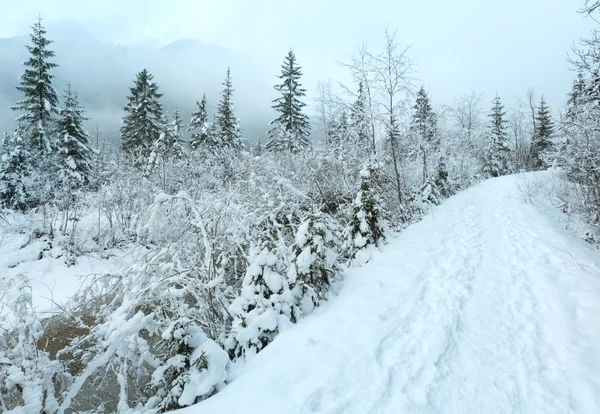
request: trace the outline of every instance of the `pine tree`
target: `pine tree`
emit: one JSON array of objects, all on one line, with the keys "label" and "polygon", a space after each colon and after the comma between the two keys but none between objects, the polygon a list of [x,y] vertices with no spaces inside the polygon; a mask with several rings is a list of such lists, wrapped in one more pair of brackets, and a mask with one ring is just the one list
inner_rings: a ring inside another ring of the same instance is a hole
[{"label": "pine tree", "polygon": [[361,145],[365,150],[372,150],[372,146],[370,130],[370,124],[367,109],[366,99],[363,88],[362,82],[360,81],[357,98],[352,106],[350,116],[350,128],[357,144]]},{"label": "pine tree", "polygon": [[200,147],[213,148],[218,145],[217,137],[213,134],[208,134],[211,130],[211,124],[208,120],[206,95],[203,95],[201,102],[197,102],[197,109],[192,113],[192,117],[188,126],[186,132],[193,132],[189,144],[192,149],[199,149]]},{"label": "pine tree", "polygon": [[428,171],[427,160],[429,155],[439,150],[439,137],[437,133],[437,120],[436,115],[433,111],[426,92],[422,86],[417,94],[410,129],[412,135],[417,140],[418,146],[423,158],[423,183],[426,183],[428,179]]},{"label": "pine tree", "polygon": [[553,143],[551,139],[554,134],[554,124],[551,118],[550,111],[543,96],[542,97],[537,112],[535,120],[536,124],[536,132],[532,142],[529,157],[531,168],[541,168],[544,163],[544,157],[553,146]]},{"label": "pine tree", "polygon": [[52,42],[45,37],[46,33],[41,17],[32,27],[31,44],[26,46],[30,56],[24,63],[25,69],[20,78],[20,83],[17,90],[23,93],[24,99],[18,101],[12,109],[21,113],[17,120],[21,125],[23,135],[31,141],[31,149],[39,153],[38,157],[44,158],[55,149],[50,129],[53,115],[58,113],[58,97],[52,83],[54,75],[49,72],[58,66],[50,60],[56,54],[47,48]]},{"label": "pine tree", "polygon": [[291,48],[286,57],[282,66],[282,73],[279,77],[282,81],[282,83],[274,87],[282,96],[274,100],[272,108],[279,113],[279,116],[269,123],[273,126],[268,132],[270,139],[265,148],[270,151],[287,151],[295,153],[307,148],[310,144],[308,139],[310,127],[308,118],[301,110],[307,105],[299,100],[306,94],[299,81],[302,75],[301,67],[296,64],[296,58]]},{"label": "pine tree", "polygon": [[33,190],[34,157],[30,151],[30,145],[23,136],[19,123],[12,136],[5,134],[3,142],[3,150],[0,159],[0,206],[7,208],[23,211],[35,204],[35,198]]},{"label": "pine tree", "polygon": [[59,173],[61,180],[71,188],[75,188],[89,181],[89,175],[92,169],[91,164],[92,149],[90,149],[89,136],[88,132],[83,128],[83,122],[88,119],[85,115],[84,109],[80,104],[76,93],[72,90],[69,82],[63,101],[64,107],[60,112],[60,116],[56,124],[56,129],[59,147],[58,160]]},{"label": "pine tree", "polygon": [[493,106],[490,115],[491,120],[490,137],[490,142],[486,157],[486,170],[489,175],[493,177],[509,174],[510,170],[509,161],[510,149],[508,145],[508,136],[506,132],[506,122],[504,118],[505,114],[504,108],[498,95],[493,99]]},{"label": "pine tree", "polygon": [[238,120],[235,115],[233,106],[232,97],[234,90],[232,86],[230,71],[230,68],[227,69],[226,77],[223,83],[224,88],[221,94],[221,99],[217,108],[216,121],[219,131],[219,144],[222,148],[241,149],[243,146],[241,138],[241,132]]},{"label": "pine tree", "polygon": [[123,120],[123,125],[121,128],[122,149],[128,159],[138,167],[142,166],[148,159],[152,151],[154,145],[160,136],[163,119],[163,112],[162,107],[159,101],[162,95],[158,91],[158,85],[153,81],[153,76],[145,69],[136,75],[136,79],[128,97],[128,101],[124,108],[127,113]]}]

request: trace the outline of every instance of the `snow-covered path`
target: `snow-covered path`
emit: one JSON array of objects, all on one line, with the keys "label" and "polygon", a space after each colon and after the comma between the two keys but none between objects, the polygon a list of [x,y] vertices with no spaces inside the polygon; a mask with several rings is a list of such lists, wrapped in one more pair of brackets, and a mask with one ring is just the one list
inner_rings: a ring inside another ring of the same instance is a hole
[{"label": "snow-covered path", "polygon": [[371,263],[351,271],[339,296],[312,315],[281,335],[238,373],[238,378],[216,396],[180,412],[187,413],[403,413],[600,413],[600,270],[595,263],[599,254],[522,200],[516,189],[519,176],[489,180],[448,200],[431,215],[394,238]]}]

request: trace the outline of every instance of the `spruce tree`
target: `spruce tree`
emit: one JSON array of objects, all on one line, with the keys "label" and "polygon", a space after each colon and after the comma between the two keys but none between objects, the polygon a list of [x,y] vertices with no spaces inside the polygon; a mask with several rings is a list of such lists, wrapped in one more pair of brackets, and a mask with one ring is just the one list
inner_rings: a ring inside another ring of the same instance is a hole
[{"label": "spruce tree", "polygon": [[169,150],[169,157],[173,159],[178,159],[182,157],[183,153],[183,140],[182,119],[179,111],[176,108],[173,114],[173,119],[170,124],[170,128],[168,129],[170,133],[168,146]]},{"label": "spruce tree", "polygon": [[360,145],[367,150],[372,149],[372,146],[370,130],[370,124],[367,109],[366,97],[364,91],[362,81],[359,84],[358,94],[356,99],[352,106],[350,116],[350,128],[356,144]]},{"label": "spruce tree", "polygon": [[53,115],[58,113],[58,97],[51,80],[55,77],[50,71],[59,66],[51,61],[56,54],[47,47],[53,42],[45,37],[46,33],[41,17],[32,27],[32,33],[30,34],[31,44],[26,46],[30,56],[24,63],[25,68],[24,72],[20,77],[20,82],[16,89],[25,96],[11,108],[21,113],[17,121],[21,123],[23,138],[27,138],[30,142],[32,150],[38,153],[38,162],[42,160],[55,149],[50,129]]},{"label": "spruce tree", "polygon": [[301,110],[307,105],[299,100],[305,95],[305,90],[299,82],[301,75],[302,77],[301,67],[296,64],[296,58],[291,48],[286,57],[282,66],[282,73],[279,77],[282,81],[282,83],[274,87],[277,91],[281,93],[281,97],[274,100],[272,108],[280,114],[271,123],[272,127],[268,132],[270,140],[266,145],[266,149],[270,151],[287,151],[295,153],[307,148],[310,144],[308,139],[310,127],[309,119]]},{"label": "spruce tree", "polygon": [[490,139],[489,146],[486,157],[486,171],[491,177],[496,177],[510,173],[509,156],[511,151],[508,145],[508,136],[506,132],[506,124],[504,108],[498,95],[494,99],[492,109],[489,115],[491,119],[490,124]]},{"label": "spruce tree", "polygon": [[183,154],[183,137],[181,129],[182,120],[178,110],[174,110],[173,120],[169,119],[167,115],[163,115],[159,127],[159,135],[153,145],[146,167],[146,173],[148,174],[154,170],[159,164],[162,167],[160,173],[163,180],[163,188],[166,188],[166,171],[168,163],[181,158]]},{"label": "spruce tree", "polygon": [[89,136],[88,132],[83,128],[83,122],[88,119],[85,115],[84,109],[80,104],[76,93],[72,91],[70,83],[69,83],[63,99],[64,108],[60,111],[60,115],[56,125],[56,129],[59,147],[58,160],[59,173],[61,181],[70,187],[75,188],[89,181],[89,175],[92,169],[91,164],[92,149],[90,149]]},{"label": "spruce tree", "polygon": [[241,138],[241,132],[238,120],[235,115],[233,106],[232,97],[234,91],[231,80],[230,68],[227,68],[226,77],[223,83],[224,88],[221,94],[221,99],[217,108],[216,121],[219,131],[219,144],[222,148],[241,149],[243,146]]},{"label": "spruce tree", "polygon": [[154,145],[160,136],[163,119],[163,111],[159,100],[163,94],[158,93],[158,86],[153,80],[153,76],[145,69],[136,75],[136,79],[127,99],[128,101],[124,109],[127,113],[123,120],[123,125],[121,128],[121,147],[126,156],[135,166],[140,167],[147,161],[153,149]]},{"label": "spruce tree", "polygon": [[439,146],[439,140],[437,136],[437,120],[436,115],[433,111],[427,93],[422,86],[418,91],[414,107],[414,112],[411,124],[411,132],[416,135],[425,146],[432,151],[437,151]]},{"label": "spruce tree", "polygon": [[254,147],[253,153],[255,156],[259,156],[263,155],[263,148],[262,141],[260,136],[258,136],[256,145]]},{"label": "spruce tree", "polygon": [[198,149],[201,147],[213,148],[217,146],[218,142],[217,138],[214,134],[210,134],[211,128],[211,124],[208,120],[206,95],[203,95],[201,102],[196,102],[197,108],[192,114],[192,116],[186,132],[192,132],[191,138],[189,144],[192,149]]},{"label": "spruce tree", "polygon": [[348,235],[348,248],[352,258],[356,257],[358,252],[366,248],[371,245],[379,246],[381,242],[385,240],[385,232],[383,203],[378,190],[379,170],[377,164],[373,164],[360,171],[360,175],[361,181],[360,188],[353,203],[353,213],[349,224]]},{"label": "spruce tree", "polygon": [[566,114],[568,119],[572,122],[577,116],[581,111],[582,101],[584,100],[586,93],[586,85],[583,73],[579,71],[575,80],[574,80],[571,92],[568,95],[567,107]]},{"label": "spruce tree", "polygon": [[541,168],[544,164],[544,157],[553,146],[553,143],[551,139],[554,134],[554,124],[551,118],[550,111],[543,96],[542,96],[535,119],[536,124],[536,132],[532,142],[529,157],[531,168]]},{"label": "spruce tree", "polygon": [[436,115],[433,111],[426,92],[422,86],[418,91],[414,107],[414,112],[411,123],[410,129],[412,136],[416,139],[418,147],[423,157],[423,183],[426,183],[428,179],[428,170],[427,161],[429,155],[439,150],[439,137],[437,133],[437,119]]},{"label": "spruce tree", "polygon": [[34,170],[33,163],[34,156],[30,151],[30,143],[23,137],[19,122],[12,136],[5,133],[4,137],[2,154],[0,157],[0,207],[24,211],[35,203],[35,196],[33,192],[33,174]]}]

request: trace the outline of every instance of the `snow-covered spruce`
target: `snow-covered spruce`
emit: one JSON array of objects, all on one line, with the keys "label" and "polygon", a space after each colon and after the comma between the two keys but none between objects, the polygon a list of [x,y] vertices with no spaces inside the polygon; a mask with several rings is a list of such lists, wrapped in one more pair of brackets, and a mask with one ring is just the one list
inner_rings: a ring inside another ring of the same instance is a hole
[{"label": "snow-covered spruce", "polygon": [[10,209],[24,211],[36,203],[33,178],[34,172],[34,163],[31,152],[29,150],[30,147],[22,135],[21,129],[17,128],[12,136],[5,133],[3,143],[3,153],[0,157],[0,207]]},{"label": "snow-covered spruce", "polygon": [[277,98],[274,102],[273,109],[278,112],[278,117],[271,121],[272,128],[268,132],[270,139],[264,148],[269,151],[287,151],[292,153],[296,153],[309,147],[310,145],[308,138],[310,127],[310,123],[307,115],[301,111],[307,105],[299,99],[305,96],[306,91],[299,82],[302,75],[302,68],[297,64],[295,53],[290,49],[284,60],[282,67],[282,74],[278,77],[282,80],[281,84],[275,85],[275,89],[281,93],[281,97]]},{"label": "snow-covered spruce", "polygon": [[152,151],[153,146],[161,134],[161,129],[164,124],[164,118],[162,106],[160,102],[162,95],[158,91],[159,86],[153,80],[153,76],[145,69],[137,73],[134,86],[130,88],[130,94],[127,98],[127,103],[124,108],[126,112],[121,129],[121,147],[128,161],[139,168],[146,165]]},{"label": "snow-covered spruce", "polygon": [[293,260],[288,272],[288,277],[293,286],[294,292],[298,298],[300,309],[303,315],[310,313],[326,295],[337,271],[336,260],[338,255],[335,249],[339,246],[339,232],[333,219],[325,213],[317,212],[309,214],[299,227],[296,234],[295,243],[292,247],[293,253]]},{"label": "snow-covered spruce", "polygon": [[512,171],[511,166],[511,161],[510,156],[511,150],[508,144],[508,136],[506,130],[505,112],[499,96],[495,96],[491,112],[489,115],[490,119],[489,146],[486,154],[485,169],[487,174],[492,177],[496,177],[508,174]]},{"label": "snow-covered spruce", "polygon": [[352,258],[357,258],[358,253],[366,249],[371,246],[378,246],[385,238],[386,227],[384,222],[382,201],[378,191],[377,181],[378,175],[378,166],[373,165],[360,171],[361,185],[352,206],[353,211],[348,233],[349,239],[349,250]]},{"label": "snow-covered spruce", "polygon": [[296,322],[299,316],[299,310],[295,303],[295,297],[278,258],[266,245],[262,244],[251,248],[247,270],[242,285],[240,296],[230,305],[229,310],[233,318],[230,336],[226,342],[226,347],[230,352],[232,358],[251,357],[255,355],[271,342],[281,330]]},{"label": "snow-covered spruce", "polygon": [[63,99],[63,107],[60,111],[60,115],[56,123],[56,131],[60,145],[58,155],[59,179],[62,184],[69,190],[73,190],[89,182],[89,175],[91,170],[92,156],[92,150],[90,149],[89,136],[88,132],[83,128],[83,122],[88,120],[76,94],[72,89],[69,83]]},{"label": "snow-covered spruce", "polygon": [[[179,319],[173,321],[162,333],[161,340],[157,346],[161,353],[159,357],[161,364],[152,372],[151,386],[156,392],[155,397],[158,401],[157,408],[161,411],[166,411],[193,404],[220,390],[225,384],[227,377],[227,367],[229,363],[229,358],[227,354],[220,346],[210,339],[206,335],[190,316],[183,316]],[[191,316],[198,311],[190,308]]]}]

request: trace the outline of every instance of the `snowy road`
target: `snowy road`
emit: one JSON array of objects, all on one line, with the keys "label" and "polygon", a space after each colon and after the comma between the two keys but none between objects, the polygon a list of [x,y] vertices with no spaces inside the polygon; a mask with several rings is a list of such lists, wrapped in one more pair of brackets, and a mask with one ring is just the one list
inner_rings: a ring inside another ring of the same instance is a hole
[{"label": "snowy road", "polygon": [[399,413],[600,413],[600,271],[596,264],[598,253],[565,231],[563,227],[524,202],[515,189],[519,177],[506,177],[485,182],[448,200],[427,218],[395,237],[371,263],[350,272],[340,295],[308,318],[281,335],[239,373],[238,378],[213,398],[181,411],[187,413]]}]

